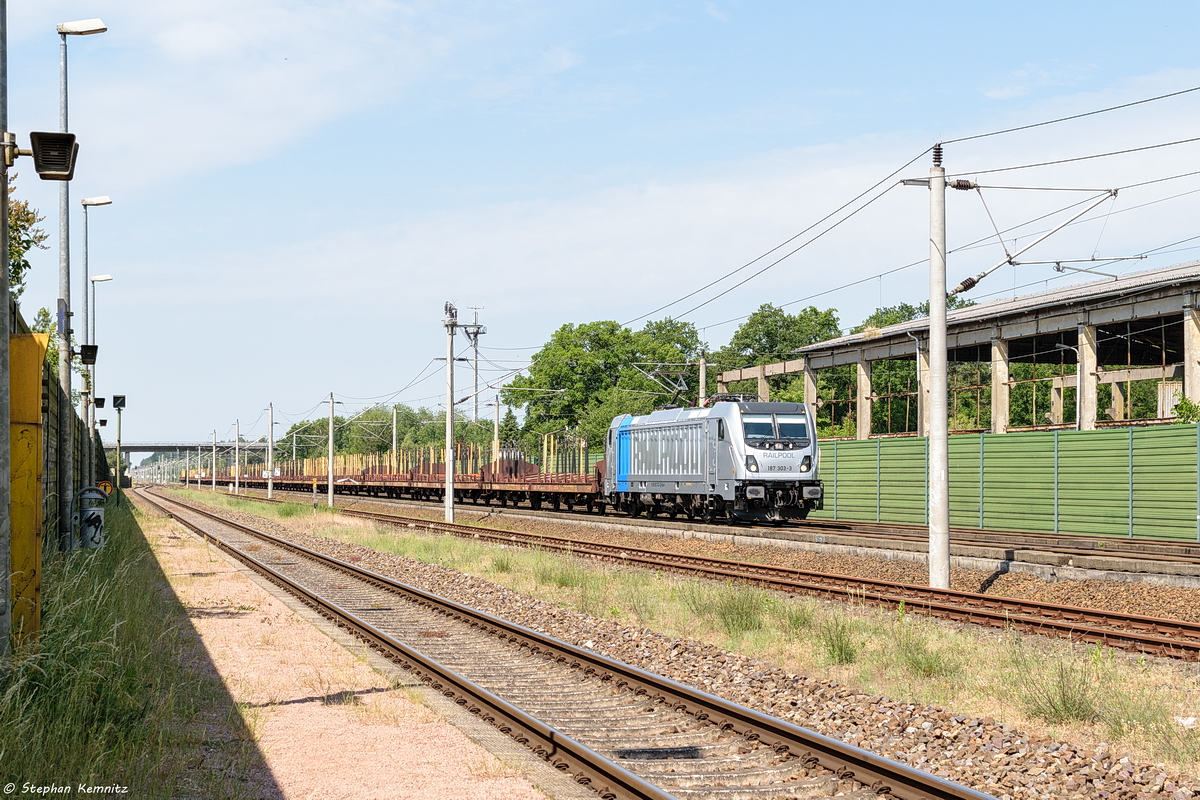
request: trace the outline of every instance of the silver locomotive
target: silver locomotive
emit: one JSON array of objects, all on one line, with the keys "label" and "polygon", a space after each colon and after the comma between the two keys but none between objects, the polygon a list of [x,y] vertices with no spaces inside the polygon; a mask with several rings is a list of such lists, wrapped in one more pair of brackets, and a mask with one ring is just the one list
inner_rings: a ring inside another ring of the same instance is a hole
[{"label": "silver locomotive", "polygon": [[731,520],[773,522],[804,519],[810,511],[822,508],[823,490],[818,478],[819,458],[813,415],[803,403],[745,402],[717,402],[708,407],[657,411],[645,416],[624,415],[614,419],[607,433],[603,491],[610,505],[633,516],[682,515],[710,522],[724,516]]}]

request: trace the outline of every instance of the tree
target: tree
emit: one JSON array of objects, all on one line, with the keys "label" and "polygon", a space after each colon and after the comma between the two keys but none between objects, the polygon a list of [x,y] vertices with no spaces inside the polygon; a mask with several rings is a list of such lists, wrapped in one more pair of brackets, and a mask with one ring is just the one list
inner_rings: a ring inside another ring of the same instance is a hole
[{"label": "tree", "polygon": [[[649,322],[638,332],[609,321],[562,325],[535,356],[528,375],[515,378],[503,390],[504,403],[526,409],[526,431],[547,433],[565,428],[578,429],[593,446],[601,443],[612,417],[622,413],[643,414],[673,399],[674,393],[645,373],[652,373],[658,365],[671,365],[664,368],[677,373],[689,388],[698,385],[698,356],[704,346],[693,324],[669,319]],[[691,390],[683,402],[690,402],[695,392]]]},{"label": "tree", "polygon": [[[925,301],[915,306],[905,303],[892,306],[878,308],[860,324],[851,329],[851,333],[860,333],[871,328],[881,328],[929,316],[929,301]],[[951,311],[976,305],[974,301],[964,298],[959,295],[952,295],[947,297],[946,305],[947,311]]]},{"label": "tree", "polygon": [[15,185],[12,181],[16,176],[15,172],[10,181],[8,190],[10,195],[8,215],[9,221],[9,267],[8,276],[10,291],[14,298],[19,298],[25,289],[25,276],[31,266],[26,256],[31,249],[48,249],[44,243],[49,236],[37,225],[44,220],[26,200],[14,200],[11,195],[15,190]]},{"label": "tree", "polygon": [[750,366],[772,363],[786,359],[798,348],[841,335],[836,309],[819,310],[814,306],[810,306],[793,315],[767,302],[751,314],[732,336],[728,344],[714,356],[731,367]]},{"label": "tree", "polygon": [[521,430],[520,425],[512,409],[508,407],[501,421],[499,428],[499,437],[502,444],[510,443],[515,441],[519,435]]},{"label": "tree", "polygon": [[[715,370],[768,364],[786,360],[798,348],[841,335],[836,309],[820,310],[813,306],[802,309],[797,314],[791,314],[767,302],[758,308],[735,332],[727,345],[712,355]],[[773,400],[798,401],[803,399],[802,380],[796,376],[778,376],[769,379]],[[757,383],[749,381],[732,384],[729,389],[736,393],[753,393],[757,391]]]}]

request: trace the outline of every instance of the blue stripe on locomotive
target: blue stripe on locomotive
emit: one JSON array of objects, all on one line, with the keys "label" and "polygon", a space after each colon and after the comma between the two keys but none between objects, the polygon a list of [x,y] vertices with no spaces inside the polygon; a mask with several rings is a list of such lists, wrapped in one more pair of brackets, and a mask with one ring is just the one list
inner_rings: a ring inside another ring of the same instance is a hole
[{"label": "blue stripe on locomotive", "polygon": [[626,416],[618,427],[616,437],[616,473],[617,491],[624,492],[629,491],[629,476],[631,461],[630,450],[631,434],[630,427],[633,420],[633,416]]}]

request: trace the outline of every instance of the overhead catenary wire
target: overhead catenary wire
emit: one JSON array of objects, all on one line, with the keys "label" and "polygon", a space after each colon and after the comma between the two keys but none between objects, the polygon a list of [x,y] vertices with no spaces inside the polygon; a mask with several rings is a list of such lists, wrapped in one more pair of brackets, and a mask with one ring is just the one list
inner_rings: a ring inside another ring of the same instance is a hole
[{"label": "overhead catenary wire", "polygon": [[[781,304],[780,308],[786,308],[844,290],[928,263],[927,257],[912,262]],[[1001,230],[1000,234],[1007,234],[1029,225],[1089,202],[1091,198],[1085,198]],[[1121,191],[1198,175],[1200,171],[1192,171],[1116,187]],[[1197,193],[1200,188],[1110,212],[1112,216]],[[986,246],[992,246],[994,235],[990,234],[947,251],[948,255]],[[719,327],[749,318],[753,312],[699,327],[700,331]],[[1071,226],[1098,220],[1099,216],[1075,221]],[[1022,236],[1036,236],[1045,231],[1035,231]],[[1042,279],[1024,286],[1034,285],[1048,279]],[[976,297],[990,296],[997,293],[993,292]],[[1159,247],[1145,252],[1155,253]]]},{"label": "overhead catenary wire", "polygon": [[[913,164],[933,148],[926,149],[892,172],[844,204],[786,240],[748,262],[713,281],[673,301],[621,324],[625,326],[649,317],[686,300],[722,282],[748,268],[826,222],[885,184]],[[768,269],[798,251],[811,242],[811,241],[792,251],[767,267]],[[761,270],[750,278],[751,279],[766,270]],[[888,186],[883,193],[889,191],[894,186]],[[747,281],[743,281],[732,288],[736,288]],[[865,204],[870,205],[877,197]],[[711,300],[695,308],[701,307]],[[684,316],[691,311],[678,316]],[[840,222],[832,226],[837,227]]]},{"label": "overhead catenary wire", "polygon": [[1200,136],[1186,139],[1178,140],[1139,147],[1082,156],[1015,166],[953,173],[946,176],[948,178],[989,174],[1050,166],[1109,157],[1192,143],[1200,141]]},{"label": "overhead catenary wire", "polygon": [[1200,91],[1199,86],[1152,97],[1095,110],[1053,119],[980,134],[976,134],[943,141],[942,145],[964,142],[1022,131],[1084,118],[1153,102]]}]

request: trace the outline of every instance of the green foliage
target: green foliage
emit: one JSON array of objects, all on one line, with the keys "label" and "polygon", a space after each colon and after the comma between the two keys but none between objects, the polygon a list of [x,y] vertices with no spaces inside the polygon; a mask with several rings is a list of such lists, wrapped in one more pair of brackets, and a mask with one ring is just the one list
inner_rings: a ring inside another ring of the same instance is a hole
[{"label": "green foliage", "polygon": [[[392,407],[379,406],[368,409],[349,419],[334,415],[334,446],[336,454],[390,453],[392,442]],[[397,442],[400,449],[444,444],[445,430],[445,412],[397,404],[396,409]],[[328,449],[328,417],[294,424],[275,442],[276,459],[284,461],[296,459],[324,457]],[[456,439],[460,442],[485,443],[491,441],[493,425],[487,422],[473,423],[456,412]]]},{"label": "green foliage", "polygon": [[[929,316],[929,301],[925,301],[915,306],[907,303],[901,303],[897,305],[878,308],[861,323],[851,329],[850,333],[860,333],[871,328],[881,328]],[[957,295],[947,296],[946,307],[948,312],[963,308],[974,306],[975,302]]]},{"label": "green foliage", "polygon": [[1173,407],[1173,412],[1176,416],[1176,423],[1193,423],[1200,422],[1200,405],[1192,401],[1185,396],[1181,396],[1178,403]]},{"label": "green foliage", "polygon": [[[43,592],[43,624],[39,646],[21,649],[0,668],[0,783],[47,785],[116,784],[132,786],[137,797],[162,798],[182,796],[254,797],[237,779],[239,764],[233,761],[229,773],[188,768],[194,754],[211,746],[207,725],[184,724],[226,708],[239,736],[249,737],[216,675],[199,675],[193,663],[197,659],[187,614],[174,596],[127,506],[109,503],[105,547],[65,558],[47,553]],[[250,742],[223,753],[243,758],[254,753]]]},{"label": "green foliage", "polygon": [[781,601],[775,605],[774,610],[785,631],[793,635],[812,626],[815,620],[816,608],[812,603],[798,600]]},{"label": "green foliage", "polygon": [[896,654],[900,662],[909,673],[924,678],[940,677],[957,673],[960,668],[959,662],[931,647],[927,636],[922,635],[908,626],[901,627],[896,643]]},{"label": "green foliage", "polygon": [[10,290],[14,298],[19,298],[24,291],[26,275],[31,266],[27,258],[28,252],[33,249],[48,249],[44,243],[49,236],[37,225],[44,220],[27,201],[13,199],[12,195],[16,188],[13,182],[17,174],[13,174],[10,178],[8,191],[10,195],[8,215],[9,221],[9,261],[8,278]]},{"label": "green foliage", "polygon": [[1053,669],[1044,674],[1030,670],[1025,671],[1020,696],[1027,712],[1032,716],[1053,724],[1095,721],[1101,714],[1096,674],[1086,662],[1060,658]]},{"label": "green foliage", "polygon": [[857,638],[851,621],[839,616],[827,620],[820,626],[819,633],[822,646],[830,663],[837,665],[853,664],[858,658],[861,646]]},{"label": "green foliage", "polygon": [[729,586],[718,596],[715,608],[716,619],[722,630],[730,637],[737,637],[747,633],[761,629],[763,625],[763,616],[769,605],[769,598],[765,591],[743,586]]},{"label": "green foliage", "polygon": [[[788,358],[797,348],[842,335],[835,309],[819,310],[813,305],[792,314],[767,302],[748,317],[733,335],[726,346],[713,354],[711,360],[719,370],[774,363]],[[802,400],[802,383],[791,376],[769,378],[773,399]],[[729,391],[737,393],[755,393],[758,385],[753,380],[732,384]],[[787,399],[777,393],[787,391]]]},{"label": "green foliage", "polygon": [[[578,429],[593,446],[600,444],[613,417],[623,413],[644,414],[671,399],[671,393],[638,370],[635,364],[650,372],[656,364],[687,365],[697,361],[703,346],[693,325],[669,319],[649,322],[637,332],[612,321],[562,325],[536,355],[527,375],[517,377],[506,386],[502,397],[507,404],[525,409],[525,431],[545,433],[566,428]],[[678,366],[690,388],[697,385],[697,367]],[[694,389],[690,397],[680,398],[685,403],[695,399]]]},{"label": "green foliage", "polygon": [[[33,321],[30,326],[31,332],[48,334],[49,338],[46,356],[46,363],[52,375],[57,379],[59,372],[59,338],[56,319],[49,309],[43,307],[38,310]],[[84,388],[90,389],[90,376],[78,359],[72,359],[72,371],[76,374],[82,376]],[[72,333],[71,340],[71,347],[77,349],[78,345],[77,341]],[[78,404],[78,397],[73,400]]]}]

